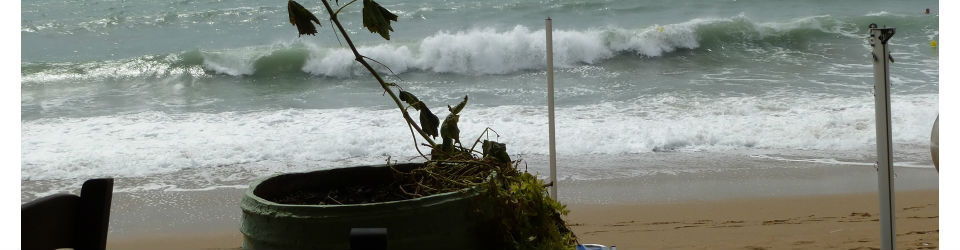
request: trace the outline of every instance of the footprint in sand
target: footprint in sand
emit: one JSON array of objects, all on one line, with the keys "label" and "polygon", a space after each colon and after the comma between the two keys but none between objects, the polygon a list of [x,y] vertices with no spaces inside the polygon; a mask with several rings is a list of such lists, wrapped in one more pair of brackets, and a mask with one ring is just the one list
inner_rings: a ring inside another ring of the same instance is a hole
[{"label": "footprint in sand", "polygon": [[716,226],[712,226],[709,228],[734,228],[745,227],[742,225],[720,225]]},{"label": "footprint in sand", "polygon": [[914,207],[909,207],[901,209],[904,211],[911,210],[918,210],[923,208],[926,206],[916,206]]},{"label": "footprint in sand", "polygon": [[803,219],[802,222],[815,222],[824,221],[828,219],[834,218],[836,217],[810,217],[812,218]]},{"label": "footprint in sand", "polygon": [[711,220],[699,220],[694,223],[691,224],[705,224],[710,223],[713,221]]},{"label": "footprint in sand", "polygon": [[584,235],[595,235],[595,234],[608,232],[609,231],[601,230],[599,231],[595,231],[585,232]]},{"label": "footprint in sand", "polygon": [[769,225],[788,224],[801,224],[801,222],[792,222],[788,219],[784,219],[780,220],[773,220],[763,221],[762,225]]},{"label": "footprint in sand", "polygon": [[646,223],[643,225],[661,225],[674,224],[678,224],[681,222],[653,222],[651,223]]},{"label": "footprint in sand", "polygon": [[734,228],[743,227],[742,223],[744,223],[744,221],[740,220],[728,220],[730,221],[725,221],[718,225],[711,226],[711,228]]},{"label": "footprint in sand", "polygon": [[879,221],[879,219],[876,219],[866,220],[866,218],[870,218],[874,216],[869,213],[865,212],[852,212],[847,216],[843,216],[846,220],[840,219],[842,220],[838,220],[838,222],[858,222],[875,221]]},{"label": "footprint in sand", "polygon": [[905,235],[918,235],[927,234],[931,233],[938,232],[938,230],[932,230],[930,231],[912,231],[905,234],[897,234],[898,236]]}]

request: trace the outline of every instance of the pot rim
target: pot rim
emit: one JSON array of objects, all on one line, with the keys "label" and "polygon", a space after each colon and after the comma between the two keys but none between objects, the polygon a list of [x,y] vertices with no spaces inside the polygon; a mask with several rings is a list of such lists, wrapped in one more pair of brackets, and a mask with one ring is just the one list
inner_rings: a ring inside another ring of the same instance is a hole
[{"label": "pot rim", "polygon": [[[416,198],[381,202],[352,204],[322,205],[307,205],[278,203],[267,200],[253,193],[263,182],[280,176],[297,175],[304,175],[319,172],[328,171],[334,169],[325,169],[305,172],[281,173],[265,177],[257,180],[250,184],[245,192],[245,198],[252,199],[263,205],[281,208],[290,208],[294,209],[301,208],[328,208],[332,209],[343,208],[357,208],[401,205],[409,203],[440,203],[448,200],[451,198],[459,198],[458,194],[466,195],[466,197],[471,197],[479,195],[479,186],[475,186],[462,189],[455,191],[430,195]],[[388,164],[349,166],[343,168],[365,167],[386,167],[398,165],[415,164],[423,164],[421,163],[412,162],[410,163]],[[337,170],[342,168],[333,168]]]}]

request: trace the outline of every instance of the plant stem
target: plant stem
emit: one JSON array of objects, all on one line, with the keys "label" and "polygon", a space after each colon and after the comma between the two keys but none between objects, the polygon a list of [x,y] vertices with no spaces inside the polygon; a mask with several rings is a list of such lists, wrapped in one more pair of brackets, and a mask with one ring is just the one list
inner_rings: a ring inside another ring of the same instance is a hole
[{"label": "plant stem", "polygon": [[364,58],[358,51],[347,33],[339,21],[336,15],[327,0],[321,0],[329,14],[331,19],[335,24],[349,46],[355,56],[355,60],[362,64],[376,79],[380,85],[390,96],[398,107],[407,123],[411,126],[429,143],[431,147],[436,147],[436,143],[416,124],[405,109],[401,101],[389,87],[389,86],[375,70],[368,64]]}]

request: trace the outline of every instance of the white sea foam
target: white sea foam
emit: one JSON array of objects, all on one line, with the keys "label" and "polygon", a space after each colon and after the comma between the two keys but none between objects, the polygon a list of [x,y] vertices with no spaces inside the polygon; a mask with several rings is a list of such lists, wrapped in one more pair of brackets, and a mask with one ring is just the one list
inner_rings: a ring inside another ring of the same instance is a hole
[{"label": "white sea foam", "polygon": [[[861,166],[876,167],[876,162],[858,161],[847,161],[830,158],[789,158],[777,156],[765,155],[750,155],[754,158],[773,160],[779,161],[813,163],[833,165],[840,165]],[[934,168],[934,166],[928,163],[909,161],[902,161],[898,162],[894,162],[892,166],[906,168]]]},{"label": "white sea foam", "polygon": [[[22,160],[21,175],[24,180],[35,180],[100,176],[134,177],[169,173],[191,169],[255,163],[273,168],[284,168],[292,165],[329,166],[336,162],[378,163],[391,156],[402,161],[415,154],[408,130],[394,110],[372,110],[360,108],[329,110],[300,110],[294,109],[245,113],[205,113],[171,114],[153,111],[140,113],[81,118],[47,118],[22,122]],[[660,95],[627,102],[611,102],[557,108],[558,153],[564,155],[611,155],[671,151],[722,151],[734,149],[781,149],[852,150],[874,145],[872,97],[830,98],[811,96],[702,98]],[[547,154],[546,113],[543,107],[520,106],[472,107],[466,109],[460,120],[463,142],[471,142],[487,126],[496,129],[512,154]],[[922,144],[928,140],[930,126],[936,115],[937,95],[899,96],[893,100],[893,133],[895,142]]]},{"label": "white sea foam", "polygon": [[247,48],[241,50],[226,52],[207,52],[203,53],[203,68],[223,74],[234,76],[247,75],[252,75],[255,71],[255,65],[256,60],[268,54],[268,51],[258,51]]},{"label": "white sea foam", "polygon": [[[181,55],[168,55],[166,56],[144,56],[126,60],[80,63],[51,63],[42,65],[46,69],[33,73],[26,73],[20,76],[24,85],[70,82],[71,83],[104,79],[140,79],[153,77],[160,78],[187,75],[199,78],[205,76],[203,65],[177,65],[183,59]],[[234,73],[239,74],[247,67],[237,60],[223,59],[211,57],[210,64],[206,67],[218,68],[225,74]],[[227,56],[235,58],[235,56]]]},{"label": "white sea foam", "polygon": [[[479,74],[502,74],[543,67],[545,54],[544,30],[532,30],[523,26],[517,26],[510,30],[500,31],[488,28],[453,32],[442,31],[422,40],[416,48],[405,46],[381,45],[360,48],[361,52],[389,66],[396,72],[419,70],[444,73]],[[745,27],[747,32],[756,33],[761,37],[778,35],[792,30],[811,29],[830,33],[847,34],[851,32],[847,26],[825,21],[830,19],[826,16],[809,17],[781,23],[755,23],[742,16],[732,18],[710,19],[695,19],[681,23],[665,25],[656,25],[639,29],[605,28],[582,30],[557,30],[554,34],[555,59],[559,67],[568,67],[580,64],[593,64],[621,53],[634,53],[638,55],[654,57],[681,49],[695,49],[700,47],[700,40],[707,26],[718,26],[722,29],[736,29]],[[351,54],[344,50],[313,50],[311,58],[304,67],[304,71],[314,74],[333,76],[349,76],[355,72]]]},{"label": "white sea foam", "polygon": [[[517,26],[510,30],[500,31],[492,29],[482,29],[453,32],[440,32],[421,41],[416,49],[405,46],[383,45],[359,48],[361,53],[383,63],[398,73],[415,70],[443,73],[474,74],[504,74],[545,67],[545,53],[544,30],[532,30],[523,26]],[[554,48],[557,67],[570,67],[583,64],[593,64],[612,57],[621,52],[631,52],[646,56],[660,56],[664,53],[673,51],[679,48],[687,49],[696,48],[698,45],[693,28],[702,21],[698,20],[689,23],[673,25],[666,32],[658,32],[651,28],[640,30],[614,29],[594,29],[582,31],[558,30],[554,32]],[[353,64],[352,54],[343,49],[327,51],[312,50],[310,59],[302,69],[310,74],[344,77],[356,74],[358,66]]]},{"label": "white sea foam", "polygon": [[[699,48],[704,36],[714,36],[718,34],[733,33],[747,35],[736,39],[761,39],[774,36],[791,36],[790,32],[800,30],[814,30],[825,33],[860,38],[857,27],[828,16],[813,16],[782,22],[760,23],[741,15],[729,18],[698,18],[677,24],[656,25],[635,29],[609,27],[580,30],[554,30],[555,59],[557,67],[569,67],[585,64],[594,64],[620,54],[627,53],[650,57],[658,57],[678,50]],[[524,26],[516,26],[511,29],[500,31],[490,28],[451,32],[442,31],[425,38],[413,47],[402,45],[380,45],[358,48],[362,53],[387,65],[395,72],[405,72],[409,70],[417,70],[441,73],[476,74],[503,74],[545,67],[545,40],[544,29],[532,30]],[[319,75],[344,77],[359,73],[350,53],[344,49],[336,50],[314,50],[310,59],[302,69],[306,72]]]}]

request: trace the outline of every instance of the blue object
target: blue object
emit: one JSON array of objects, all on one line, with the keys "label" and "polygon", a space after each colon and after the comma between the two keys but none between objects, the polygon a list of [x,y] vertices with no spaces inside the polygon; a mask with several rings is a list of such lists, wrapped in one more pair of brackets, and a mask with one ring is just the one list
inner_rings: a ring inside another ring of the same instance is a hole
[{"label": "blue object", "polygon": [[576,246],[576,250],[608,250],[611,249],[603,245],[595,244],[580,244]]}]

